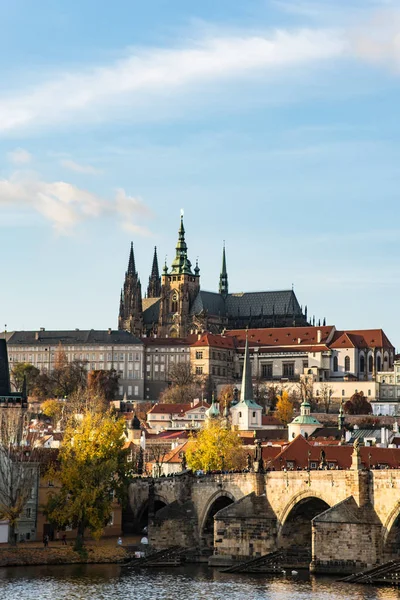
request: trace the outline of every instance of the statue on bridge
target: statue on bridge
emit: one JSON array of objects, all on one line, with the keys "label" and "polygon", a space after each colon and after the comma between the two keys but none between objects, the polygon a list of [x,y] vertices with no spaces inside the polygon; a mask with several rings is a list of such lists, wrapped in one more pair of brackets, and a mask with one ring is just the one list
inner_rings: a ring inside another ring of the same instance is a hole
[{"label": "statue on bridge", "polygon": [[254,468],[254,472],[262,473],[264,470],[264,466],[263,462],[262,453],[261,440],[257,439],[255,443],[255,450],[254,465],[253,463]]},{"label": "statue on bridge", "polygon": [[320,465],[319,465],[321,469],[325,469],[327,466],[326,458],[326,454],[324,449],[322,449],[320,455]]},{"label": "statue on bridge", "polygon": [[252,457],[248,452],[247,457],[247,469],[250,473],[253,469],[253,461]]},{"label": "statue on bridge", "polygon": [[187,470],[187,463],[186,456],[185,452],[182,451],[180,454],[181,464],[181,470],[182,472]]}]

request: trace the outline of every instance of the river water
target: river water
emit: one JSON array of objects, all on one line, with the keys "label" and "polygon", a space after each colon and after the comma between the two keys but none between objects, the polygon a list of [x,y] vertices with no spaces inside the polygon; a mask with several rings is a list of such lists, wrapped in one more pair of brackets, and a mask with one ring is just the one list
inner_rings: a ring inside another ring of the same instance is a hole
[{"label": "river water", "polygon": [[245,600],[307,600],[311,599],[324,600],[390,600],[400,598],[400,592],[397,588],[350,585],[336,582],[334,578],[310,577],[307,573],[279,578],[262,576],[223,574],[203,566],[188,565],[184,567],[136,572],[128,568],[112,565],[80,565],[76,566],[27,567],[0,568],[0,600]]}]

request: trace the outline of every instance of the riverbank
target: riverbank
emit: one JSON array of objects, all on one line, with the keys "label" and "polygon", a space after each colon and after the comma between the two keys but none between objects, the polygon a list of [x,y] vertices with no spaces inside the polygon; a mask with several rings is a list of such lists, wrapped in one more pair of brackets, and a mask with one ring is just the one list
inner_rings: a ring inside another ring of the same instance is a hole
[{"label": "riverbank", "polygon": [[138,543],[138,538],[124,539],[122,547],[117,544],[117,538],[97,541],[91,540],[85,545],[85,551],[82,553],[75,552],[72,544],[62,545],[61,542],[52,542],[47,549],[35,542],[21,544],[16,547],[10,546],[6,546],[0,547],[0,567],[21,566],[48,565],[89,564],[120,564],[132,558],[133,545]]}]

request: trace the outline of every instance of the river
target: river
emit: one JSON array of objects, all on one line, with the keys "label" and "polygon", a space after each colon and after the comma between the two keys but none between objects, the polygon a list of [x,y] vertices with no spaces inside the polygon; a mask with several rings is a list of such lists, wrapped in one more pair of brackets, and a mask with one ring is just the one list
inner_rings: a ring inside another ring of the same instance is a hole
[{"label": "river", "polygon": [[306,574],[276,578],[261,576],[222,574],[216,570],[201,566],[189,565],[180,568],[135,572],[130,569],[114,565],[75,565],[73,566],[25,567],[0,568],[0,600],[242,600],[246,599],[257,600],[345,600],[390,600],[400,598],[400,591],[394,588],[351,585],[339,583],[333,578],[314,578]]}]

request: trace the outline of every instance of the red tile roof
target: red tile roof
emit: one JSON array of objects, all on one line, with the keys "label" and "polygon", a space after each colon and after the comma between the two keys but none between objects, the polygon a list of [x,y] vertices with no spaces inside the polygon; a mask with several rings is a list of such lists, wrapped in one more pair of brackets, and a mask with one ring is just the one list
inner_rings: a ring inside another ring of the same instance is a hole
[{"label": "red tile roof", "polygon": [[330,347],[335,348],[345,347],[370,348],[378,347],[394,349],[394,348],[382,329],[373,329],[369,330],[356,330],[336,331],[334,335],[333,341],[330,345]]},{"label": "red tile roof", "polygon": [[203,333],[200,338],[190,345],[198,347],[199,346],[207,346],[226,349],[232,349],[235,347],[234,338],[229,336],[221,335],[217,335],[209,333]]},{"label": "red tile roof", "polygon": [[[323,344],[324,345],[328,342],[334,331],[334,326],[310,327],[296,327],[274,328],[248,329],[248,337],[249,347],[256,346],[278,346],[282,347],[289,346],[310,346]],[[231,336],[237,339],[239,346],[244,346],[246,338],[246,330],[230,330],[225,332],[225,336]],[[321,331],[321,342],[318,344],[318,331]]]},{"label": "red tile roof", "polygon": [[[273,468],[276,470],[281,470],[287,468],[287,462],[293,463],[295,469],[307,469],[310,461],[319,464],[321,457],[321,451],[324,450],[325,454],[325,459],[327,463],[332,463],[340,469],[349,469],[352,462],[353,445],[338,445],[334,443],[320,444],[310,443],[303,437],[299,435],[290,443],[285,446],[280,453],[267,463],[267,468]],[[392,468],[400,468],[400,448],[360,447],[361,464],[366,468],[382,465]]]}]

